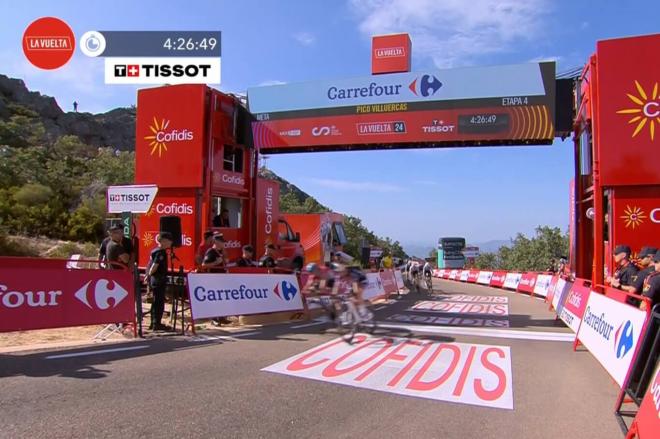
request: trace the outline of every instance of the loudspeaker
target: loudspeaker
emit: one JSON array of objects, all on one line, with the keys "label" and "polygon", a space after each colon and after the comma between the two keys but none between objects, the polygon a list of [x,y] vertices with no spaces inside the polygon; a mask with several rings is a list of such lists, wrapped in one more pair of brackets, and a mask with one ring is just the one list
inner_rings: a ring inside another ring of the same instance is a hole
[{"label": "loudspeaker", "polygon": [[173,247],[181,247],[182,243],[181,218],[178,216],[164,216],[160,218],[160,232],[168,232],[172,235],[173,239]]}]

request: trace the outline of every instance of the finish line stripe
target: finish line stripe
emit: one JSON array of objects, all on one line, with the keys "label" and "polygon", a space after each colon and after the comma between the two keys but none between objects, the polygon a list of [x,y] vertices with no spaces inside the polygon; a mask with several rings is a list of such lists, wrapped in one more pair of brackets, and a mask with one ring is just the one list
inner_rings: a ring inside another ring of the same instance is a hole
[{"label": "finish line stripe", "polygon": [[136,346],[119,348],[107,349],[81,352],[65,354],[51,355],[44,358],[50,360],[54,359],[69,358],[74,357],[95,355],[100,354],[117,352],[135,350],[144,349],[150,347],[147,345],[139,345],[141,346]]},{"label": "finish line stripe", "polygon": [[499,338],[521,339],[545,341],[554,341],[573,342],[575,339],[575,334],[571,333],[553,332],[522,331],[497,329],[443,327],[419,325],[409,325],[395,324],[383,322],[377,322],[377,327],[396,329],[405,329],[412,332],[446,334],[479,336]]}]

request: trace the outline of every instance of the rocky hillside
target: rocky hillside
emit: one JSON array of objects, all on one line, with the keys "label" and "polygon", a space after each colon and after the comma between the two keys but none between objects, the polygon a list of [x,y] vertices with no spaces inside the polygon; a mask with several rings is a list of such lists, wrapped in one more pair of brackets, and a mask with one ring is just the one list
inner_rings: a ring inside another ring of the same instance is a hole
[{"label": "rocky hillside", "polygon": [[[95,147],[112,147],[119,150],[130,150],[134,149],[135,133],[135,108],[119,108],[100,114],[64,112],[53,97],[43,95],[35,91],[29,91],[23,81],[0,74],[0,122],[4,122],[4,129],[0,130],[0,144],[8,144],[12,146],[24,146],[33,142],[21,138],[21,126],[29,125],[30,129],[26,136],[45,137],[41,139],[51,143],[63,135],[75,135],[85,144]],[[18,126],[15,131],[10,128]]]}]

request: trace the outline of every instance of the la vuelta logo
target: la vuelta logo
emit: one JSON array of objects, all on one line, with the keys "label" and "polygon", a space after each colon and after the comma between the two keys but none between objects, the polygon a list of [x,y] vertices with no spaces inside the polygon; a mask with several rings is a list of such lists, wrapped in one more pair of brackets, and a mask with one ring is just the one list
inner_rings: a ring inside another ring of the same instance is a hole
[{"label": "la vuelta logo", "polygon": [[631,108],[627,108],[617,111],[618,114],[623,114],[633,116],[628,122],[630,124],[636,124],[632,137],[637,136],[647,125],[651,141],[654,141],[656,124],[660,125],[660,100],[658,100],[658,83],[656,82],[648,94],[639,82],[635,80],[635,84],[637,95],[628,93],[627,96],[635,105]]},{"label": "la vuelta logo", "polygon": [[151,148],[150,154],[155,155],[157,151],[159,159],[168,149],[168,143],[184,141],[192,141],[194,138],[193,132],[187,129],[180,130],[176,129],[170,129],[170,120],[162,118],[160,122],[154,115],[153,122],[149,127],[152,134],[144,137],[145,140],[150,142],[149,145]]}]

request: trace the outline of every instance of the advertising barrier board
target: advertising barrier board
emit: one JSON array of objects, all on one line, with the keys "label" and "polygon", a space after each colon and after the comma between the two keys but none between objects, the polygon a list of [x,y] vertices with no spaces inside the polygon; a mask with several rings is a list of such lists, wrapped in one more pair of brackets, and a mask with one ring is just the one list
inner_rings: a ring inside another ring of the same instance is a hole
[{"label": "advertising barrier board", "polygon": [[565,294],[565,299],[561,303],[561,311],[557,311],[561,320],[569,326],[573,331],[577,333],[582,318],[585,310],[590,293],[590,288],[583,279],[576,279],[569,292]]},{"label": "advertising barrier board", "polygon": [[384,291],[385,295],[386,294],[396,293],[398,289],[397,288],[396,284],[393,270],[383,270],[379,274]]},{"label": "advertising barrier board", "polygon": [[517,291],[521,292],[532,293],[535,287],[537,276],[537,274],[532,272],[525,272],[521,277],[520,281],[518,285]]},{"label": "advertising barrier board", "polygon": [[477,279],[477,283],[485,285],[490,285],[491,280],[493,275],[493,271],[480,271]]},{"label": "advertising barrier board", "polygon": [[274,274],[270,275],[255,274],[189,273],[188,278],[188,288],[192,315],[194,319],[284,311],[298,310],[303,308],[299,284],[295,275]]},{"label": "advertising barrier board", "polygon": [[404,282],[403,277],[401,271],[397,269],[398,270],[394,270],[394,274],[397,285],[399,289],[403,288],[404,286]]},{"label": "advertising barrier board", "polygon": [[457,270],[451,270],[448,278],[451,280],[455,280],[457,279],[459,275],[459,271]]},{"label": "advertising barrier board", "polygon": [[367,280],[367,284],[364,288],[363,293],[363,298],[366,300],[372,300],[385,295],[385,290],[379,273],[375,272],[366,274]]},{"label": "advertising barrier board", "polygon": [[357,333],[352,344],[347,344],[340,338],[321,345],[267,367],[261,370],[291,376],[416,397],[513,410],[511,359],[510,347],[419,340],[405,338],[377,337]]},{"label": "advertising barrier board", "polygon": [[552,303],[553,297],[554,297],[554,293],[557,283],[560,279],[559,275],[553,275],[551,279],[550,283],[547,290],[547,294],[545,298],[546,302]]},{"label": "advertising barrier board", "polygon": [[631,363],[635,355],[644,328],[647,315],[645,311],[617,301],[596,292],[592,291],[588,298],[582,321],[576,338],[589,350],[620,386],[623,386]]},{"label": "advertising barrier board", "polygon": [[660,431],[660,362],[652,377],[647,391],[642,401],[635,419],[635,427],[637,430],[638,437],[642,439],[651,438]]},{"label": "advertising barrier board", "polygon": [[507,273],[504,271],[496,271],[491,278],[490,286],[499,288],[503,287],[506,277]]},{"label": "advertising barrier board", "polygon": [[39,267],[40,260],[36,258],[22,258],[24,267],[0,268],[0,332],[115,323],[135,322],[135,306],[133,277],[129,271],[119,270],[76,269],[55,268],[51,263],[42,268]]},{"label": "advertising barrier board", "polygon": [[514,290],[517,289],[522,276],[522,274],[520,273],[507,273],[503,284],[503,288],[512,289]]},{"label": "advertising barrier board", "polygon": [[565,280],[561,278],[559,278],[555,287],[552,300],[552,305],[553,309],[555,309],[558,317],[562,310],[564,302],[567,296],[572,289],[573,283]]},{"label": "advertising barrier board", "polygon": [[548,292],[553,276],[546,274],[539,274],[536,279],[536,284],[534,288],[533,293],[542,297],[547,297]]},{"label": "advertising barrier board", "polygon": [[459,280],[464,282],[468,280],[469,274],[470,273],[469,270],[462,270],[460,273]]},{"label": "advertising barrier board", "polygon": [[470,270],[469,273],[467,280],[467,282],[472,283],[476,283],[479,275],[480,271],[476,270]]}]

